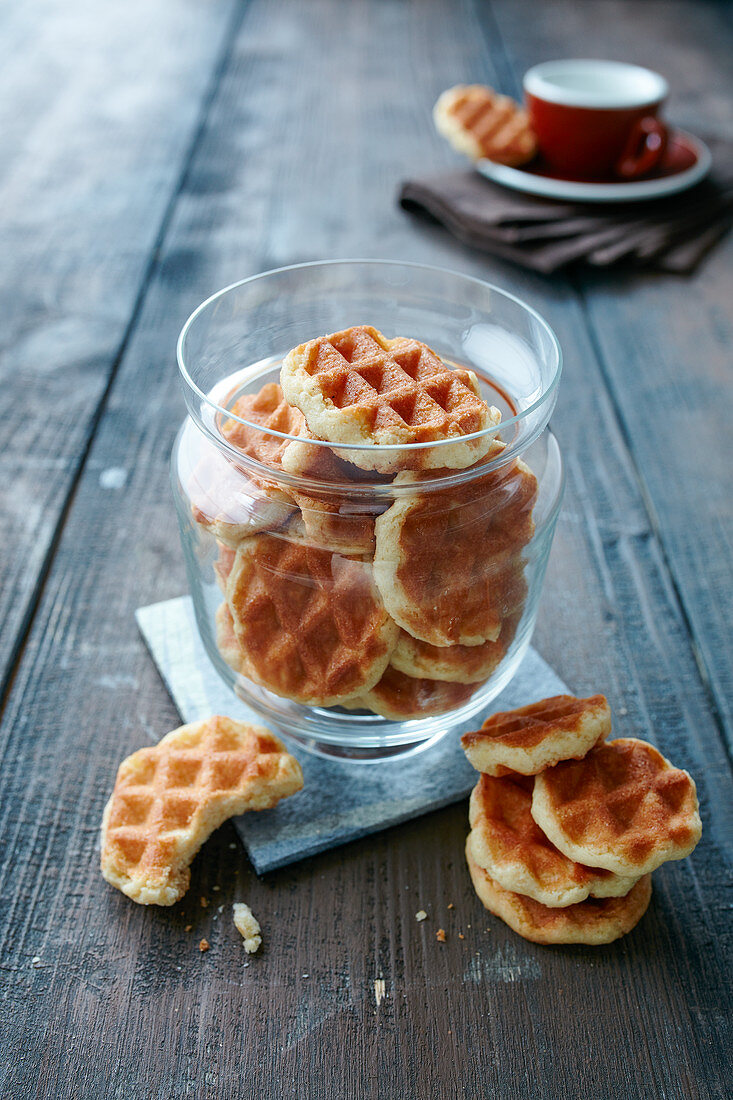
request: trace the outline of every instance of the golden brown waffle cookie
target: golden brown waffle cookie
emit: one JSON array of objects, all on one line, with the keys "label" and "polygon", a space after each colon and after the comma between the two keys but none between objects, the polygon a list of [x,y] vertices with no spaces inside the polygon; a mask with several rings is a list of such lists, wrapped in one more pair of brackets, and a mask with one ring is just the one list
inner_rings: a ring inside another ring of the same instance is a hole
[{"label": "golden brown waffle cookie", "polygon": [[528,896],[547,906],[560,907],[578,903],[590,897],[626,896],[634,885],[636,878],[625,878],[598,868],[590,868],[568,859],[549,841],[532,817],[531,810],[533,778],[520,776],[498,778],[482,775],[471,795],[469,817],[472,832],[467,850],[474,861],[505,889]]},{"label": "golden brown waffle cookie", "polygon": [[293,489],[292,494],[301,511],[301,517],[294,517],[293,524],[302,526],[302,537],[314,545],[349,555],[373,557],[375,540],[374,519],[388,507],[388,501],[381,507],[372,497],[346,496],[337,486],[357,484],[380,477],[372,472],[367,472],[341,458],[327,446],[309,441],[314,439],[306,425],[301,432],[302,440],[292,441],[283,454],[282,465],[287,472],[299,476],[333,484],[335,489],[309,490]]},{"label": "golden brown waffle cookie", "polygon": [[412,678],[390,666],[376,685],[368,692],[352,701],[348,709],[366,709],[391,720],[402,720],[417,719],[447,712],[467,702],[481,684],[475,683],[467,684],[442,682],[437,680]]},{"label": "golden brown waffle cookie", "polygon": [[568,857],[591,866],[603,867],[620,875],[639,876],[650,872],[666,861],[681,859],[690,854],[700,838],[701,829],[695,783],[687,772],[674,767],[652,746],[645,741],[625,738],[599,744],[580,761],[564,761],[536,777],[532,803],[532,815],[551,841]]},{"label": "golden brown waffle cookie", "polygon": [[487,679],[504,657],[515,635],[520,616],[515,614],[503,622],[500,634],[496,641],[490,641],[477,646],[454,645],[445,647],[434,646],[413,637],[402,629],[390,661],[393,667],[409,676],[458,683],[475,683]]},{"label": "golden brown waffle cookie", "polygon": [[[369,450],[348,452],[348,460],[364,468],[387,472],[409,468],[464,468],[485,455],[491,446],[491,434],[467,441],[460,437],[497,427],[501,414],[481,399],[476,376],[470,371],[449,367],[425,344],[406,338],[387,339],[371,326],[361,325],[301,344],[287,355],[281,368],[281,384],[287,400],[302,411],[312,434],[333,443],[366,446]],[[440,447],[380,453],[370,448],[375,445],[399,445],[429,443],[450,439],[456,442]]]},{"label": "golden brown waffle cookie", "polygon": [[282,468],[292,474],[313,479],[337,484],[348,483],[370,483],[376,480],[388,482],[389,477],[377,475],[374,471],[365,470],[348,461],[323,441],[318,440],[303,421],[298,439],[290,442],[282,454]]},{"label": "golden brown waffle cookie", "polygon": [[257,394],[244,395],[237,399],[231,407],[231,413],[249,421],[258,427],[251,427],[229,418],[221,426],[222,435],[237,449],[262,464],[278,470],[282,468],[283,454],[291,441],[268,433],[275,432],[299,436],[304,426],[304,419],[300,412],[286,401],[280,386],[275,383],[266,383]]},{"label": "golden brown waffle cookie", "polygon": [[234,562],[236,552],[234,548],[220,540],[217,544],[218,555],[216,560],[213,565],[214,573],[218,584],[222,592],[226,592],[226,584]]},{"label": "golden brown waffle cookie", "polygon": [[105,809],[102,824],[101,870],[106,881],[140,904],[172,905],[186,892],[190,879],[189,864],[211,833],[230,817],[248,811],[268,808],[302,788],[303,780],[300,765],[269,730],[217,716],[173,730],[156,745],[138,750],[121,763],[112,795]]},{"label": "golden brown waffle cookie", "polygon": [[611,712],[605,697],[600,695],[579,699],[569,695],[561,695],[507,712],[499,712],[486,719],[480,730],[464,733],[461,742],[469,762],[479,771],[495,777],[511,772],[533,775],[563,760],[582,757],[611,732]]},{"label": "golden brown waffle cookie", "polygon": [[216,637],[216,643],[220,654],[226,663],[238,674],[247,675],[246,664],[234,631],[234,623],[227,604],[223,602],[218,608],[215,615]]},{"label": "golden brown waffle cookie", "polygon": [[651,898],[651,875],[644,875],[625,897],[593,898],[562,908],[551,908],[523,895],[507,890],[497,882],[472,859],[467,847],[467,862],[472,881],[478,897],[484,906],[522,937],[536,943],[550,945],[573,944],[599,945],[612,942],[633,929],[643,917]]},{"label": "golden brown waffle cookie", "polygon": [[302,542],[315,547],[347,556],[368,559],[373,557],[375,542],[374,519],[377,512],[371,509],[372,514],[361,514],[351,510],[348,502],[339,503],[321,496],[316,497],[296,493],[300,510],[296,512],[281,530],[284,537],[292,541]]},{"label": "golden brown waffle cookie", "polygon": [[433,115],[436,128],[457,150],[475,160],[486,158],[501,164],[519,166],[531,160],[537,151],[537,143],[526,112],[511,98],[496,93],[491,89],[482,85],[458,85],[442,93],[435,105]]},{"label": "golden brown waffle cookie", "polygon": [[211,445],[194,470],[186,487],[194,520],[221,541],[231,545],[262,531],[274,530],[286,523],[296,510],[295,502],[283,492],[271,486],[266,487],[230,462]]},{"label": "golden brown waffle cookie", "polygon": [[267,535],[241,542],[227,585],[227,602],[233,618],[236,636],[247,666],[247,675],[274,693],[310,705],[332,705],[369,690],[381,678],[397,639],[397,628],[385,611],[368,564]]},{"label": "golden brown waffle cookie", "polygon": [[398,624],[411,635],[434,646],[477,645],[498,639],[504,620],[517,614],[524,606],[526,587],[521,550],[533,534],[532,510],[537,492],[537,480],[522,461],[505,465],[453,490],[417,492],[422,476],[404,472],[395,479],[395,485],[415,484],[415,492],[397,497],[391,508],[376,520],[375,577],[387,609]]}]

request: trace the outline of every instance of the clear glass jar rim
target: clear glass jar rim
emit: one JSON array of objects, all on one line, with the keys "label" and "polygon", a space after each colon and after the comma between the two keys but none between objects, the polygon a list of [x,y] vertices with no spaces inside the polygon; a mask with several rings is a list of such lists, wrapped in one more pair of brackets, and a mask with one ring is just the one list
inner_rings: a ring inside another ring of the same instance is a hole
[{"label": "clear glass jar rim", "polygon": [[[494,427],[460,437],[462,442],[476,440],[489,436],[494,437],[500,432],[525,419],[551,399],[558,385],[562,370],[562,351],[555,333],[539,312],[518,297],[487,281],[438,266],[390,260],[349,258],[337,260],[319,260],[272,269],[234,282],[216,292],[200,304],[191,314],[183,325],[178,339],[176,352],[179,371],[184,383],[212,412],[251,428],[269,437],[303,442],[300,437],[270,429],[236,415],[213,400],[197,386],[190,374],[185,358],[184,346],[189,333],[198,318],[217,301],[240,287],[284,273],[318,268],[362,265],[366,266],[399,268],[435,273],[475,284],[517,305],[537,322],[547,335],[555,358],[553,375],[548,385],[533,403],[513,416],[503,419]],[[455,445],[455,438],[422,443],[400,444],[358,444],[334,443],[308,438],[309,445],[326,447],[337,453],[364,452],[383,454],[410,452]]]}]

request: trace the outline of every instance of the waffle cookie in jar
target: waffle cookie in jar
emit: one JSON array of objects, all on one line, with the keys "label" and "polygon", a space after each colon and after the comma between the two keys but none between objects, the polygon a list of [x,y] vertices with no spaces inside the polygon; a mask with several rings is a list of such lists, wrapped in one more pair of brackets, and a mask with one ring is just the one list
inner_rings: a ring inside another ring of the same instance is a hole
[{"label": "waffle cookie in jar", "polygon": [[[212,373],[219,321],[203,307],[188,325],[207,320],[195,342],[201,359],[195,390],[189,381],[196,357],[186,343],[192,332],[184,330],[179,356],[185,360],[190,418],[181,431],[174,458],[174,486],[197,622],[208,652],[222,676],[261,717],[320,749],[383,755],[425,741],[475,712],[507,683],[528,645],[562,489],[558,446],[545,427],[554,397],[554,375],[539,368],[556,348],[545,324],[512,299],[507,308],[526,323],[512,391],[512,356],[518,356],[519,336],[497,325],[497,293],[470,279],[472,293],[488,299],[494,319],[467,330],[477,346],[472,356],[457,337],[433,343],[426,339],[445,305],[429,297],[410,311],[411,327],[395,327],[403,312],[397,292],[393,319],[382,301],[379,326],[369,314],[286,347],[268,359],[242,352],[243,369]],[[274,294],[275,283],[300,286],[300,275],[273,272],[273,294],[243,283],[224,292],[217,312],[235,308],[240,295],[260,315],[283,314],[288,299]],[[373,285],[382,265],[348,265],[350,278],[362,269],[370,297],[394,295]],[[313,265],[310,276],[328,281],[344,275],[337,265]],[[294,336],[315,326],[290,320],[283,326]],[[501,384],[491,376],[488,352],[494,353]],[[410,277],[435,282],[429,268]],[[220,341],[229,349],[237,340],[229,334]],[[458,279],[439,272],[438,284]],[[333,301],[323,315],[336,316]]]}]

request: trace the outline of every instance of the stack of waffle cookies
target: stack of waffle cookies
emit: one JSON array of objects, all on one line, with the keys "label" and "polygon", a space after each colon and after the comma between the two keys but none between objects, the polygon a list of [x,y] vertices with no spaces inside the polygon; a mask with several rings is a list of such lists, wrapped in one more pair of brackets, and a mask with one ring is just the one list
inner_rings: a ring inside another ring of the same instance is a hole
[{"label": "stack of waffle cookies", "polygon": [[664,862],[683,858],[692,852],[702,834],[695,785],[688,773],[674,767],[648,742],[631,738],[606,740],[611,731],[611,712],[604,695],[580,699],[565,694],[488,718],[478,731],[463,734],[462,743],[469,761],[481,774],[471,796],[466,857],[474,888],[483,905],[526,939],[543,944],[605,944],[632,930],[644,914],[651,898],[651,873]]},{"label": "stack of waffle cookies", "polygon": [[[439,714],[462,705],[491,676],[515,640],[527,599],[525,551],[534,531],[532,512],[537,494],[537,478],[521,460],[496,461],[505,449],[497,434],[501,413],[482,399],[475,373],[446,364],[425,343],[402,337],[388,339],[371,326],[362,325],[300,344],[283,359],[280,381],[232,400],[218,428],[229,450],[210,447],[187,485],[194,521],[217,542],[215,574],[224,597],[217,614],[217,643],[222,658],[242,677],[300,704],[364,709],[394,720]],[[472,476],[457,483],[445,488],[445,478],[469,470]]]}]

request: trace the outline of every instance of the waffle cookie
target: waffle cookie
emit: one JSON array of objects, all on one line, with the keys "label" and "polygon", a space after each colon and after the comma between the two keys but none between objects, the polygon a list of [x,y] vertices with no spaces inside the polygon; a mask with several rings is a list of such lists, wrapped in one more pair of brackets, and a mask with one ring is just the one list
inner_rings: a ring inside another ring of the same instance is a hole
[{"label": "waffle cookie", "polygon": [[611,732],[611,712],[605,697],[601,695],[580,699],[567,695],[561,695],[507,712],[499,712],[486,719],[479,730],[464,733],[461,742],[469,762],[479,771],[492,776],[499,776],[514,772],[532,776],[563,760],[582,757]]},{"label": "waffle cookie", "polygon": [[300,537],[314,545],[352,556],[373,556],[375,543],[374,519],[389,505],[379,506],[370,493],[361,498],[356,494],[345,500],[339,486],[375,480],[375,472],[367,472],[340,457],[326,445],[313,442],[312,434],[305,425],[299,440],[291,442],[283,454],[282,465],[287,472],[297,476],[334,484],[334,489],[292,489],[292,495],[300,509],[300,517],[294,517],[289,528],[302,529]]},{"label": "waffle cookie", "polygon": [[467,848],[472,860],[505,889],[527,896],[549,907],[563,907],[583,901],[588,897],[626,896],[634,885],[636,878],[624,878],[605,870],[587,867],[567,858],[547,838],[533,819],[531,812],[533,781],[532,777],[514,776],[499,778],[482,775],[470,797],[469,821],[472,830]]},{"label": "waffle cookie", "polygon": [[532,802],[532,816],[556,847],[571,859],[627,876],[640,876],[652,871],[666,861],[682,859],[693,851],[702,833],[695,784],[687,772],[673,767],[652,745],[640,740],[625,738],[599,744],[580,761],[564,761],[536,777]]},{"label": "waffle cookie", "polygon": [[[309,429],[317,438],[338,444],[349,444],[367,448],[348,452],[348,460],[366,469],[390,472],[407,468],[466,468],[485,455],[491,446],[490,429],[499,425],[500,413],[481,399],[477,380],[472,371],[450,368],[424,343],[406,338],[387,339],[372,326],[361,325],[304,343],[288,353],[281,367],[281,385],[288,401],[303,412]],[[444,446],[419,448],[412,451],[377,452],[372,446],[426,444],[444,440],[455,441]],[[476,439],[465,440],[460,438],[478,432],[487,433]]]},{"label": "waffle cookie", "polygon": [[348,709],[366,709],[394,721],[417,719],[444,713],[461,705],[468,700],[481,685],[477,683],[451,683],[407,676],[390,665],[376,685],[368,692],[352,701]]},{"label": "waffle cookie", "polygon": [[651,875],[641,877],[625,897],[591,898],[563,908],[551,908],[523,895],[505,889],[473,860],[467,847],[466,857],[473,885],[482,904],[522,937],[536,943],[548,945],[574,944],[597,945],[610,943],[632,930],[642,918],[648,907],[651,896]]},{"label": "waffle cookie", "polygon": [[235,549],[224,542],[218,541],[217,546],[217,558],[213,565],[214,574],[218,585],[223,593],[226,591],[226,585],[229,574],[231,572],[236,554]]},{"label": "waffle cookie", "polygon": [[228,606],[225,601],[218,608],[215,615],[216,643],[218,651],[226,663],[238,674],[247,675],[246,663],[235,634],[233,620]]},{"label": "waffle cookie", "polygon": [[296,506],[293,500],[280,490],[272,486],[265,488],[256,480],[230,462],[212,446],[206,452],[192,474],[186,487],[194,521],[222,542],[234,546],[243,539],[263,531],[279,529],[294,514]]},{"label": "waffle cookie", "polygon": [[[537,495],[537,480],[522,461],[510,463],[457,488],[398,496],[391,508],[376,520],[375,578],[388,611],[403,630],[422,641],[438,647],[455,645],[478,646],[498,639],[505,619],[515,616],[524,606],[526,587],[521,550],[533,535],[532,509]],[[425,480],[422,476],[406,472],[395,478],[395,485],[405,485]]]},{"label": "waffle cookie", "polygon": [[485,158],[509,166],[520,166],[533,158],[537,150],[537,143],[526,112],[511,98],[496,93],[490,88],[480,85],[459,85],[445,91],[436,102],[433,113],[436,129],[458,151],[476,160]]},{"label": "waffle cookie", "polygon": [[409,676],[458,683],[474,683],[488,679],[504,657],[515,635],[520,616],[516,614],[504,620],[497,641],[489,641],[477,646],[455,645],[440,647],[424,642],[401,630],[390,662],[393,667]]},{"label": "waffle cookie", "polygon": [[399,630],[386,613],[367,563],[263,534],[240,544],[227,584],[226,598],[248,676],[272,692],[304,704],[330,706],[370,690],[385,672]]},{"label": "waffle cookie", "polygon": [[[304,418],[297,408],[293,408],[284,397],[281,387],[276,383],[267,383],[255,394],[246,394],[236,400],[230,410],[233,415],[248,420],[251,424],[242,424],[238,420],[228,419],[221,426],[221,433],[233,446],[262,465],[271,467],[277,470],[281,470],[283,456],[291,440],[270,433],[274,432],[299,436],[305,425]],[[263,476],[263,484],[269,484],[267,478]]]},{"label": "waffle cookie", "polygon": [[229,817],[248,811],[268,808],[302,788],[303,780],[300,765],[269,730],[216,716],[172,731],[156,745],[138,750],[121,763],[112,794],[103,814],[101,844],[101,870],[106,881],[140,904],[172,905],[186,893],[190,879],[189,865],[210,834]]}]

